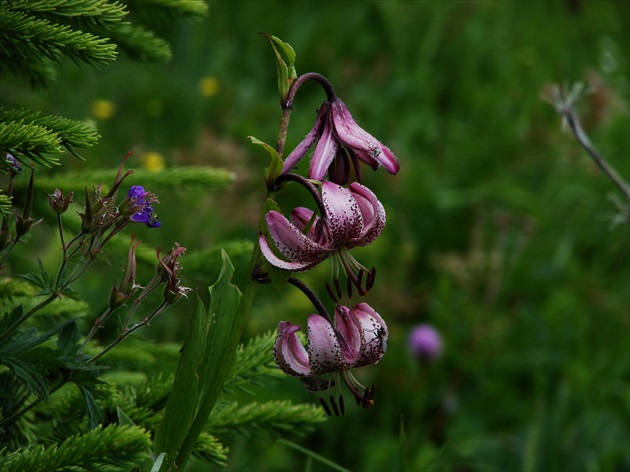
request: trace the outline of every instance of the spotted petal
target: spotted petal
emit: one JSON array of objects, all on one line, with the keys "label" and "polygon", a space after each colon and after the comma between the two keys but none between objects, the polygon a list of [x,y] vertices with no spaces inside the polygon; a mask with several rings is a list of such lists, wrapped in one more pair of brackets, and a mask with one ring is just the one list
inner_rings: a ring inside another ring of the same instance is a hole
[{"label": "spotted petal", "polygon": [[352,240],[350,245],[355,246],[365,246],[373,242],[381,233],[384,228],[386,220],[386,214],[383,206],[372,191],[366,187],[358,183],[354,183],[350,185],[350,190],[359,208],[363,223],[363,229],[359,238]]},{"label": "spotted petal", "polygon": [[349,190],[329,181],[322,182],[322,198],[326,212],[326,216],[331,239],[330,246],[337,247],[346,242],[360,237],[363,231],[363,221],[359,206]]},{"label": "spotted petal", "polygon": [[300,271],[310,269],[326,258],[329,254],[331,249],[315,242],[311,240],[281,214],[275,211],[271,211],[266,214],[265,219],[270,236],[274,244],[282,255],[286,260],[279,258],[270,247],[266,237],[262,234],[259,240],[261,251],[267,260],[275,266],[284,269],[295,271]]},{"label": "spotted petal", "polygon": [[399,165],[397,160],[393,153],[384,145],[370,134],[364,130],[355,122],[344,103],[338,99],[331,104],[331,112],[336,134],[341,144],[355,151],[358,158],[370,165],[375,161],[386,169],[390,174],[396,174],[399,170]]},{"label": "spotted petal", "polygon": [[314,314],[308,317],[307,326],[307,341],[308,339],[307,349],[309,356],[309,362],[312,374],[317,375],[344,370],[350,367],[342,352],[342,349],[333,327],[325,318],[318,314]]},{"label": "spotted petal", "polygon": [[388,331],[385,322],[381,316],[366,303],[360,303],[351,309],[349,315],[354,322],[361,336],[361,346],[359,354],[351,367],[359,367],[378,363],[383,356],[387,347]]}]

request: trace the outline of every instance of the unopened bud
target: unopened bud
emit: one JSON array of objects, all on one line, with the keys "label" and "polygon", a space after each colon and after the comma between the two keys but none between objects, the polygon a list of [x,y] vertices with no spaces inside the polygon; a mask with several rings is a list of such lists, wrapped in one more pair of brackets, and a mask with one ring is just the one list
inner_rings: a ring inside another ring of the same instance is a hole
[{"label": "unopened bud", "polygon": [[64,197],[63,194],[63,190],[55,189],[54,193],[48,195],[49,199],[49,203],[51,208],[54,212],[58,214],[62,214],[66,212],[69,205],[73,200],[74,192],[70,192],[69,194]]}]

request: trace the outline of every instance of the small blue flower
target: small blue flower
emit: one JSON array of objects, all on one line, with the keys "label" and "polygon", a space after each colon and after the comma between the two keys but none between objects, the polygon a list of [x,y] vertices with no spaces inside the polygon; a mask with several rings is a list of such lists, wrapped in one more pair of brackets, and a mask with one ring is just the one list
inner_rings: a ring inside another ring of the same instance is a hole
[{"label": "small blue flower", "polygon": [[19,174],[22,172],[22,168],[19,161],[12,155],[10,153],[6,153],[5,160],[7,163],[10,171],[12,175]]},{"label": "small blue flower", "polygon": [[130,208],[134,211],[133,212],[130,217],[131,222],[142,223],[151,228],[159,227],[161,224],[158,220],[157,215],[154,211],[151,203],[157,202],[157,197],[151,193],[146,191],[142,186],[132,186],[128,193],[128,198],[132,200]]}]

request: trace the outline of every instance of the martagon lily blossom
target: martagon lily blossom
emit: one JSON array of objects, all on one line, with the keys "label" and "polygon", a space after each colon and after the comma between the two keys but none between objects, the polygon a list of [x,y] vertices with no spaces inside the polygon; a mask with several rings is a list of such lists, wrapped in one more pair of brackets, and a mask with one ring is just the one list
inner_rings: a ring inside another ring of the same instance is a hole
[{"label": "martagon lily blossom", "polygon": [[[283,259],[276,255],[270,245],[266,235],[260,234],[259,242],[262,254],[273,266],[292,271],[305,271],[315,266],[333,254],[348,278],[361,292],[361,279],[365,270],[348,251],[354,247],[365,246],[371,243],[382,233],[386,220],[385,210],[373,192],[366,187],[356,182],[346,188],[324,180],[322,184],[322,202],[326,215],[316,216],[312,210],[302,207],[294,209],[291,213],[291,222],[279,212],[271,211],[264,215],[269,235]],[[373,273],[369,270],[368,277]]]},{"label": "martagon lily blossom", "polygon": [[297,147],[287,156],[283,166],[283,173],[289,173],[316,143],[311,162],[308,175],[310,179],[322,181],[328,171],[330,181],[342,184],[348,183],[349,175],[351,162],[359,179],[361,174],[358,161],[362,161],[374,170],[381,166],[385,168],[390,174],[396,174],[399,170],[398,160],[389,148],[359,126],[352,117],[345,104],[339,98],[322,103],[315,123],[312,129]]},{"label": "martagon lily blossom", "polygon": [[307,321],[307,344],[306,349],[297,336],[300,326],[286,321],[280,321],[278,328],[278,335],[274,347],[274,355],[277,365],[288,375],[301,377],[305,386],[312,390],[320,390],[331,385],[332,381],[327,382],[319,377],[326,374],[338,373],[359,404],[365,408],[372,406],[373,389],[362,386],[351,373],[350,369],[378,363],[383,356],[387,346],[388,330],[383,318],[366,303],[360,303],[352,308],[338,306],[335,312],[334,327],[328,319],[318,314],[310,315]]}]

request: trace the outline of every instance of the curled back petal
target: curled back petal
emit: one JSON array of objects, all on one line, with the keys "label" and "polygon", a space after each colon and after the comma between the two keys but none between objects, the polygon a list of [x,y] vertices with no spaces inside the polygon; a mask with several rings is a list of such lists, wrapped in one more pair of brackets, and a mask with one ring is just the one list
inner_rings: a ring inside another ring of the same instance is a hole
[{"label": "curled back petal", "polygon": [[387,346],[388,332],[385,322],[381,316],[366,303],[360,303],[349,310],[349,316],[356,325],[362,339],[360,352],[351,367],[359,367],[378,363],[383,356]]},{"label": "curled back petal", "polygon": [[362,337],[357,325],[350,315],[350,309],[344,306],[338,306],[335,312],[335,327],[339,335],[339,340],[344,358],[349,365],[353,365],[358,357],[361,350]]},{"label": "curled back petal", "polygon": [[322,261],[297,262],[287,261],[280,258],[274,253],[269,244],[265,235],[261,234],[259,237],[259,246],[263,255],[269,263],[278,268],[295,272],[305,271],[310,269]]},{"label": "curled back petal", "polygon": [[338,144],[333,132],[333,127],[328,116],[327,116],[324,122],[324,125],[322,133],[313,153],[309,170],[309,178],[315,180],[322,181],[326,174],[337,153],[338,148]]},{"label": "curled back petal", "polygon": [[312,263],[317,264],[326,258],[332,250],[331,248],[317,243],[304,234],[281,214],[275,211],[270,211],[265,216],[268,232],[274,244],[279,251],[288,261],[308,265]]},{"label": "curled back petal", "polygon": [[320,108],[314,125],[312,129],[291,153],[286,158],[283,165],[282,173],[287,173],[291,171],[306,154],[309,150],[322,135],[325,121],[328,119],[328,110],[329,106],[326,101]]},{"label": "curled back petal", "polygon": [[275,342],[273,351],[275,360],[277,364],[286,374],[294,376],[311,376],[311,371],[309,364],[308,353],[298,338],[296,332],[302,328],[298,325],[295,325],[285,321],[280,321],[278,328],[278,336]]},{"label": "curled back petal", "polygon": [[359,159],[363,160],[364,153],[384,167],[389,172],[393,174],[397,173],[399,169],[398,161],[391,151],[373,136],[364,130],[355,122],[344,103],[339,99],[331,104],[331,112],[336,135],[342,144],[356,151]]},{"label": "curled back petal", "polygon": [[371,190],[364,186],[355,182],[350,185],[350,190],[358,205],[363,219],[363,231],[359,239],[352,241],[350,245],[355,246],[364,246],[369,244],[378,238],[384,228],[386,220],[386,216],[384,208],[376,196]]}]

